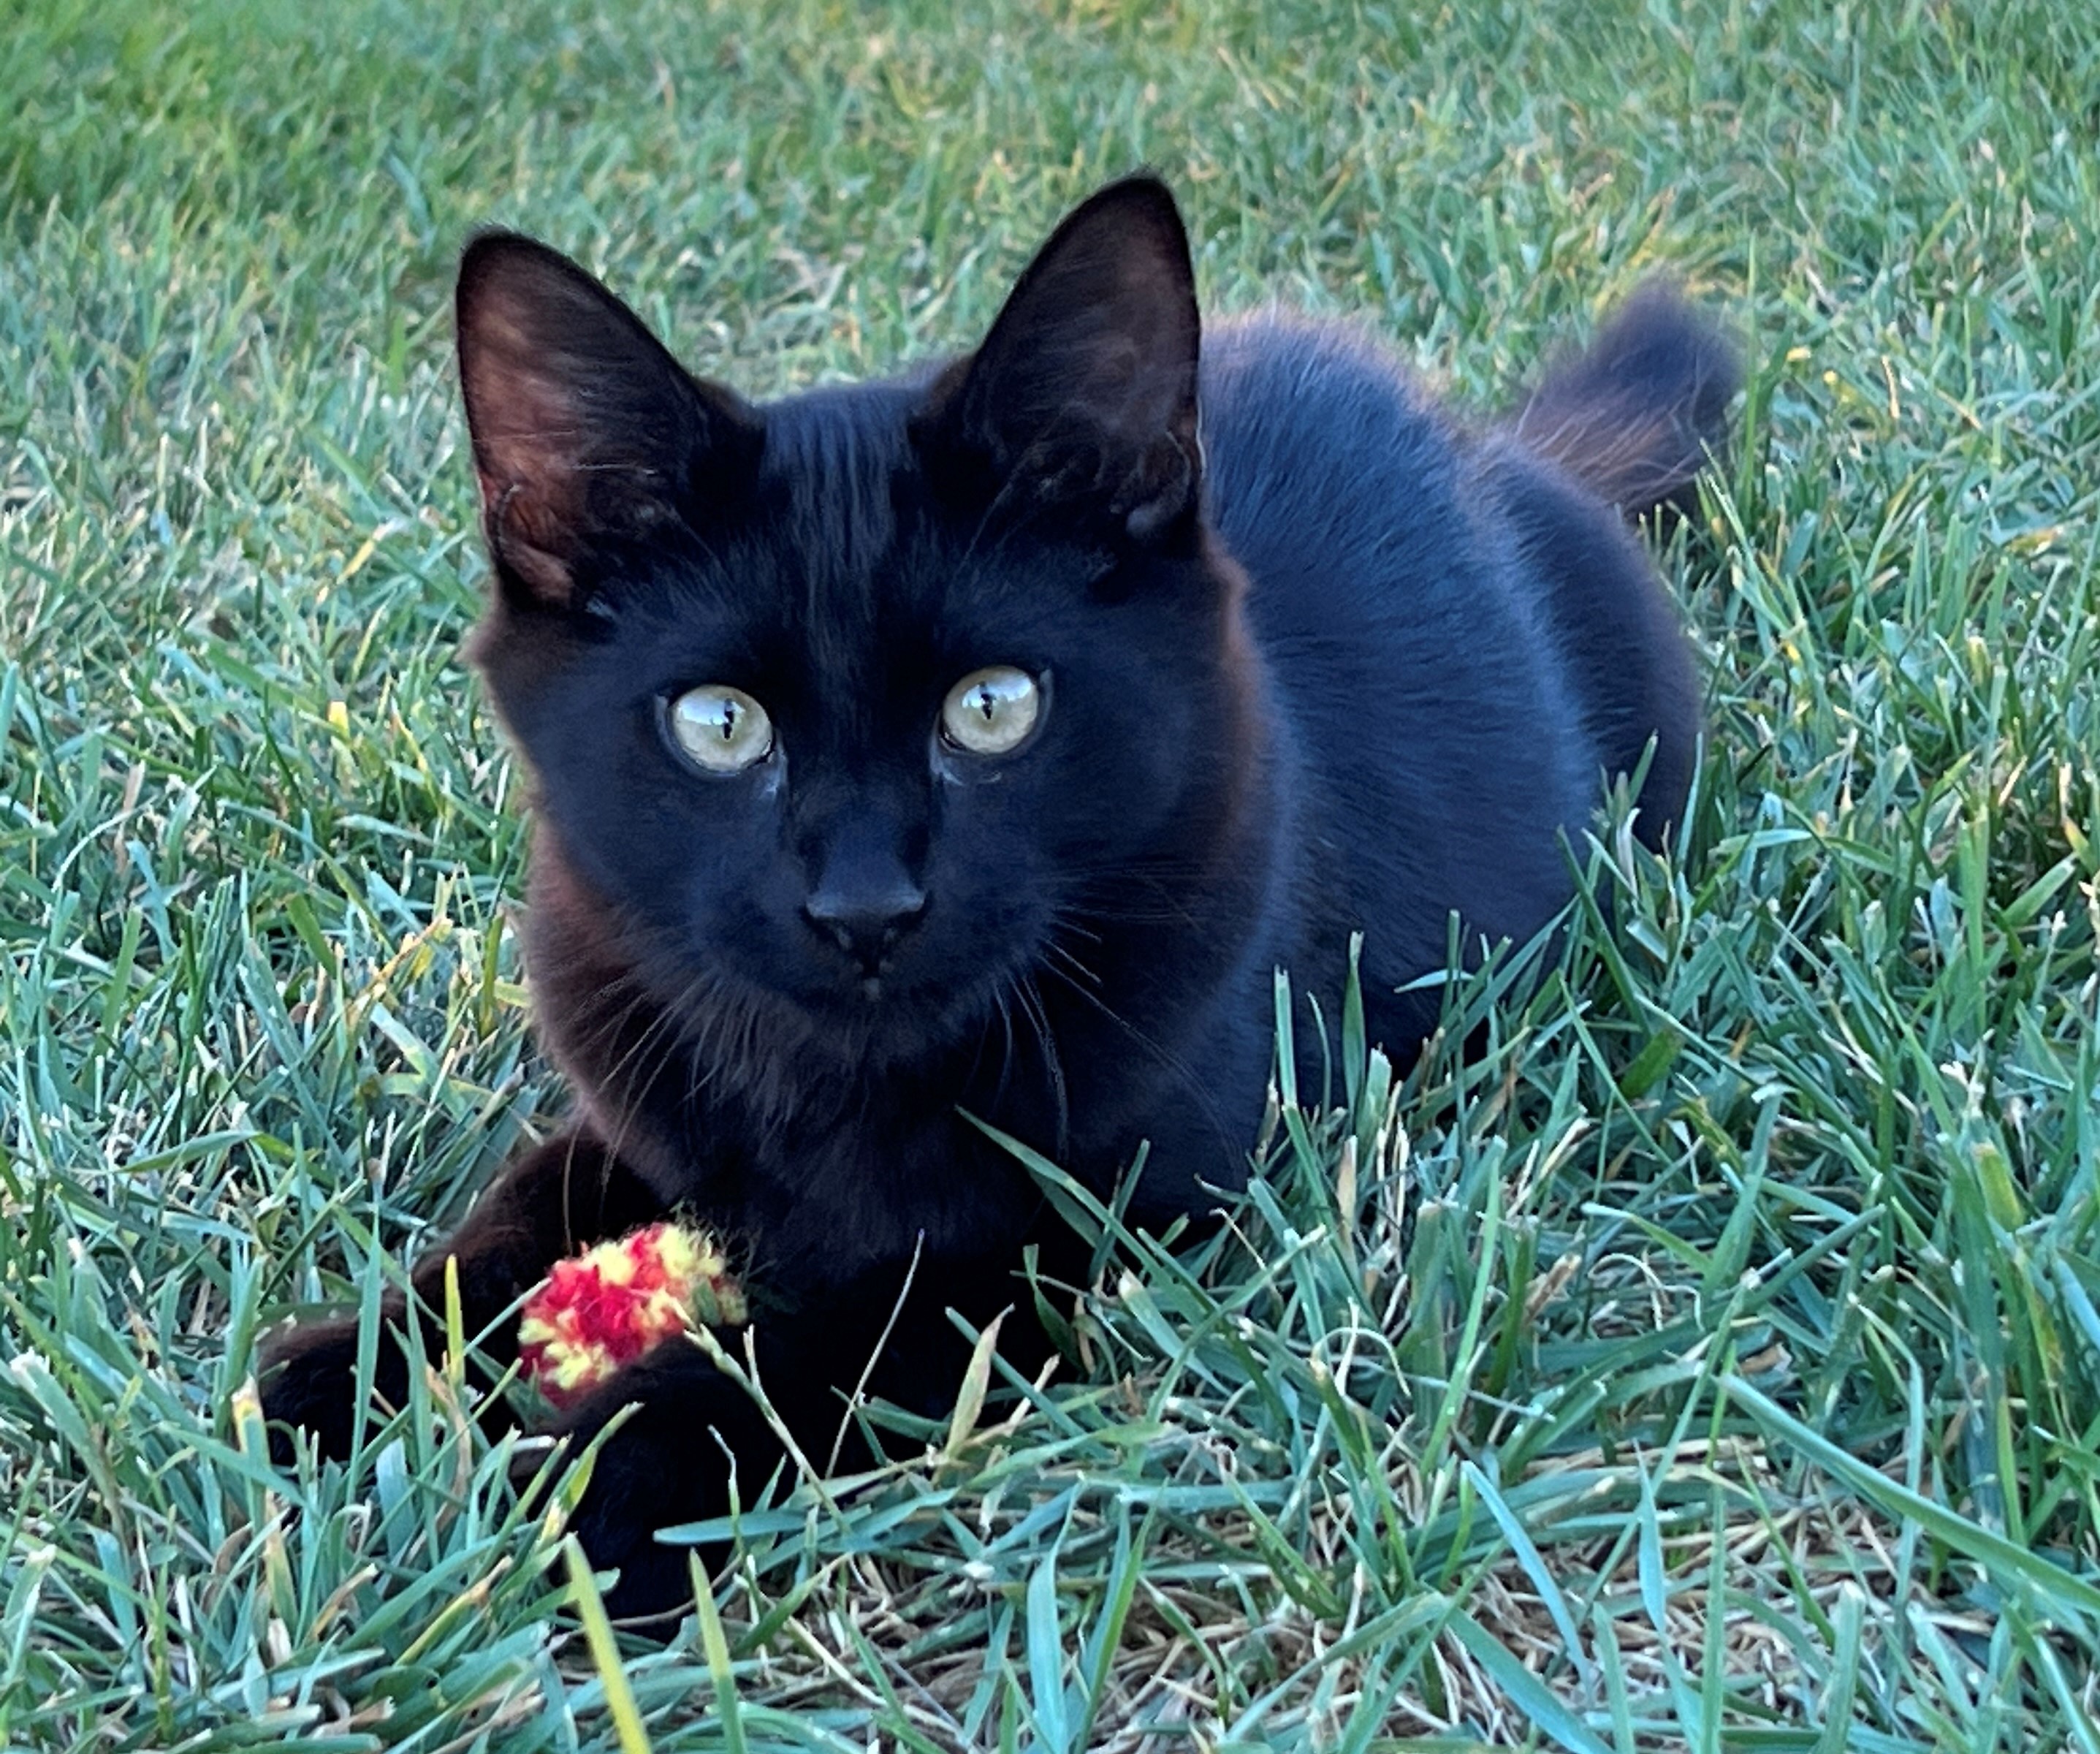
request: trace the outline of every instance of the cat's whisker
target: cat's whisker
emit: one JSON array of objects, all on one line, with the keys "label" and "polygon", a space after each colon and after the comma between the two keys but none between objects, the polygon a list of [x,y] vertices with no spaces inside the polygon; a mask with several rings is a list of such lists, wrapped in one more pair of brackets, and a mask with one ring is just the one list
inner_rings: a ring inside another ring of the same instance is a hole
[{"label": "cat's whisker", "polygon": [[1104,943],[1103,935],[1086,923],[1086,918],[1064,904],[1053,903],[1048,910],[1052,934],[1068,933],[1083,938],[1097,946]]},{"label": "cat's whisker", "polygon": [[1069,1131],[1069,1100],[1066,1078],[1048,1010],[1030,974],[1023,974],[1016,981],[1013,990],[1025,1017],[1029,1020],[1041,1041],[1055,1113],[1055,1155],[1061,1159],[1067,1154]]},{"label": "cat's whisker", "polygon": [[1006,986],[1003,983],[994,992],[994,999],[1003,1032],[999,1067],[993,1098],[995,1107],[1004,1098],[1010,1080],[1016,1042],[1012,1017]]},{"label": "cat's whisker", "polygon": [[1074,974],[1091,989],[1098,989],[1101,984],[1100,977],[1066,948],[1052,939],[1045,942],[1044,955],[1065,966],[1062,970],[1045,970],[1058,972],[1067,970]]},{"label": "cat's whisker", "polygon": [[[617,1158],[625,1146],[640,1113],[639,1092],[646,1087],[644,1059],[664,1040],[677,1035],[678,1013],[699,996],[703,983],[701,976],[690,979],[672,1001],[661,1003],[655,1015],[599,1082],[602,1092],[617,1088],[614,1137],[607,1142],[612,1157]],[[636,984],[641,990],[623,1010],[620,1027],[624,1028],[642,1005],[650,1002],[651,996],[639,981]]]},{"label": "cat's whisker", "polygon": [[[1099,981],[1065,952],[1062,958],[1089,978],[1083,983],[1062,967],[1047,962],[1043,972],[1057,979],[1096,1010],[1184,1085],[1229,1151],[1234,1149],[1232,1133],[1217,1110],[1210,1085],[1189,1063],[1110,1005],[1097,990]],[[1055,951],[1060,948],[1053,943],[1045,948]]]}]

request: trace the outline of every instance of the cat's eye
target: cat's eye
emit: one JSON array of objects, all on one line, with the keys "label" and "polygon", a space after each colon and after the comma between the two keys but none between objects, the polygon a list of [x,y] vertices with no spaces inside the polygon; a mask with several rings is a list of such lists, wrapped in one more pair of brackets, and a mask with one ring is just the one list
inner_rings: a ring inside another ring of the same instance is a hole
[{"label": "cat's eye", "polygon": [[942,725],[944,736],[954,745],[968,753],[982,756],[1000,755],[1016,749],[1032,731],[1042,709],[1040,691],[1035,678],[1012,665],[995,665],[975,671],[959,682],[948,693],[942,708]]},{"label": "cat's eye", "polygon": [[710,684],[686,691],[671,703],[668,716],[668,728],[679,749],[708,772],[726,775],[743,771],[767,756],[774,744],[772,722],[762,707],[750,695],[726,685]]}]

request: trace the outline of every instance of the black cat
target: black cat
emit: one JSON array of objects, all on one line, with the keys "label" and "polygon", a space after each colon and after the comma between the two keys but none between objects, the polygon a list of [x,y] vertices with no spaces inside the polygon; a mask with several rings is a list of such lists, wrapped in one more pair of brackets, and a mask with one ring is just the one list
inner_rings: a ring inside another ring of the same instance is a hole
[{"label": "black cat", "polygon": [[[965,1354],[946,1307],[980,1325],[1011,1303],[1008,1353],[1040,1347],[1016,1272],[1026,1244],[1069,1270],[1071,1244],[1025,1172],[964,1117],[982,1116],[1105,1192],[1149,1140],[1133,1218],[1154,1226],[1243,1182],[1272,1068],[1272,970],[1332,997],[1359,928],[1371,1036],[1405,1054],[1434,1026],[1436,996],[1396,989],[1445,963],[1454,912],[1469,943],[1533,934],[1571,894],[1564,837],[1589,823],[1608,777],[1647,767],[1639,824],[1653,842],[1683,806],[1699,725],[1696,672],[1674,612],[1625,518],[1684,504],[1736,383],[1728,350],[1667,292],[1646,291],[1511,422],[1481,435],[1458,427],[1383,352],[1344,330],[1271,316],[1200,328],[1185,230],[1167,189],[1140,176],[1103,189],[1056,231],[975,353],[933,370],[757,405],[688,375],[624,305],[567,258],[519,236],[482,236],[465,253],[458,290],[458,349],[495,586],[473,653],[536,785],[527,953],[542,1040],[576,1087],[573,1128],[510,1167],[413,1283],[436,1304],[447,1253],[457,1259],[466,1317],[502,1363],[505,1308],[572,1249],[680,1209],[733,1239],[752,1301],[763,1381],[805,1451],[823,1459],[892,1313],[871,1391],[931,1414],[951,1402]],[[651,1532],[724,1508],[732,1454],[747,1503],[783,1459],[774,1432],[695,1347],[668,1345],[629,1368],[565,1421],[580,1434],[639,1403],[601,1459],[579,1526],[624,1612],[685,1599],[686,1557]],[[271,1347],[263,1392],[271,1419],[348,1443],[354,1325],[296,1328]],[[401,1392],[403,1359],[386,1346],[381,1391]]]}]

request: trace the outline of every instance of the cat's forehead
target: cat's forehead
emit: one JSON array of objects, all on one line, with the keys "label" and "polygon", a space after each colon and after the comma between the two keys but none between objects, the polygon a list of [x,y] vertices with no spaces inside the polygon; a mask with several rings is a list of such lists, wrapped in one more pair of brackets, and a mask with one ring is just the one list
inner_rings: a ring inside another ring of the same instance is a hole
[{"label": "cat's forehead", "polygon": [[821,666],[837,671],[894,665],[900,650],[966,639],[980,623],[990,632],[1030,622],[1050,607],[1036,590],[1043,556],[1039,541],[1019,541],[946,506],[932,489],[908,431],[924,398],[923,377],[813,391],[765,408],[759,530],[774,606]]},{"label": "cat's forehead", "polygon": [[759,491],[762,510],[760,533],[775,573],[776,607],[818,648],[813,655],[844,658],[878,645],[882,631],[902,618],[938,615],[942,605],[931,598],[940,573],[923,553],[937,537],[921,513],[907,422],[919,395],[908,384],[879,383],[816,389],[767,406]]},{"label": "cat's forehead", "polygon": [[816,388],[766,407],[760,488],[770,515],[801,550],[827,555],[842,571],[862,572],[894,546],[898,532],[897,501],[899,484],[914,466],[907,425],[917,395],[902,384],[881,383]]},{"label": "cat's forehead", "polygon": [[1061,612],[1070,614],[1069,560],[1037,533],[1020,539],[959,510],[930,484],[909,427],[924,397],[922,382],[906,380],[816,389],[763,407],[762,458],[746,515],[716,535],[698,528],[702,546],[684,584],[636,616],[627,647],[641,665],[747,686],[770,702],[816,707],[847,738],[871,734],[888,706],[915,722],[966,670],[990,663],[1048,662]]}]

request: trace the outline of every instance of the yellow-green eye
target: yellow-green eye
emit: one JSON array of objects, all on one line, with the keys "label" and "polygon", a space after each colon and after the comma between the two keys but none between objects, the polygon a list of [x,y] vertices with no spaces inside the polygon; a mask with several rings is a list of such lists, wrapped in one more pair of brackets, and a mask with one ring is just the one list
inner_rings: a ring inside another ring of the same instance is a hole
[{"label": "yellow-green eye", "polygon": [[1004,753],[1017,747],[1028,736],[1039,716],[1041,700],[1037,681],[1026,672],[1009,665],[995,665],[972,673],[949,691],[941,714],[943,731],[951,742],[968,753],[986,756]]},{"label": "yellow-green eye", "polygon": [[769,716],[752,697],[736,688],[722,685],[707,685],[687,691],[672,703],[668,717],[671,731],[680,748],[703,768],[718,774],[734,774],[750,767],[771,751],[774,733]]}]

